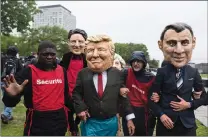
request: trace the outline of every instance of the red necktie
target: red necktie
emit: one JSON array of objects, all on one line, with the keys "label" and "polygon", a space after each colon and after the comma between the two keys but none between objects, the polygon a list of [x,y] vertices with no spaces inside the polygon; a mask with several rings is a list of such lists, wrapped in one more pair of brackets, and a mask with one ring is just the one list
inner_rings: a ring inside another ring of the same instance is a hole
[{"label": "red necktie", "polygon": [[100,98],[102,97],[103,93],[103,84],[102,77],[102,73],[101,73],[99,74],[98,75],[98,94]]}]

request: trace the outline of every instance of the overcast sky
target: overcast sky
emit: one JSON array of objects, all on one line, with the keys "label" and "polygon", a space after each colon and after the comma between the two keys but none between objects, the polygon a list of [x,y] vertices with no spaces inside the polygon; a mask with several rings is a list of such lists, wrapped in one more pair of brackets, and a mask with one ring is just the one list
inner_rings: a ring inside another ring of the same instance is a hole
[{"label": "overcast sky", "polygon": [[153,1],[155,2],[147,1],[37,1],[37,5],[40,6],[60,4],[70,10],[76,17],[77,22],[76,27],[86,30],[88,35],[103,34],[107,34],[112,38],[114,42],[123,42],[127,43],[131,42],[136,43],[142,43],[146,45],[151,58],[154,58],[158,60],[163,60],[163,56],[162,52],[158,48],[157,42],[164,27],[168,24],[176,22],[184,22],[192,26],[194,32],[197,40],[196,43],[196,47],[193,52],[192,61],[196,63],[207,62],[207,1],[183,1],[185,2],[177,1]]}]

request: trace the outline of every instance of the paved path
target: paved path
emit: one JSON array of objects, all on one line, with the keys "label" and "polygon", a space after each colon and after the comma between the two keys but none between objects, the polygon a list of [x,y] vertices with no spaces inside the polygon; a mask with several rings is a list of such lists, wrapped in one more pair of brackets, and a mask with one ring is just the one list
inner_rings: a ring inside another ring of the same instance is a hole
[{"label": "paved path", "polygon": [[197,120],[198,119],[204,126],[208,127],[208,106],[203,106],[199,107],[199,108],[195,110],[195,115]]},{"label": "paved path", "polygon": [[[199,107],[199,108],[195,110],[195,115],[198,120],[205,126],[208,127],[208,106],[203,106]],[[208,91],[208,89],[206,86],[205,90]]]}]

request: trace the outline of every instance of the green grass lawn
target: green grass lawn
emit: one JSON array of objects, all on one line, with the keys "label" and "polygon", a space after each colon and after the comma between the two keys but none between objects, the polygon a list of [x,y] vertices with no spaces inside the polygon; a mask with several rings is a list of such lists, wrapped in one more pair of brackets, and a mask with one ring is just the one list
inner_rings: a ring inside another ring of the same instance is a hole
[{"label": "green grass lawn", "polygon": [[208,78],[208,74],[200,74],[202,78]]},{"label": "green grass lawn", "polygon": [[[25,110],[26,110],[23,104],[21,103],[19,103],[13,110],[13,112],[14,120],[9,123],[10,124],[1,124],[1,136],[22,136],[23,134],[23,130],[25,118]],[[203,126],[197,119],[196,123],[197,122],[198,129],[197,130],[197,136],[208,136],[208,127]],[[1,109],[2,107],[2,101],[1,103]],[[68,134],[69,133],[65,134],[68,135]]]}]

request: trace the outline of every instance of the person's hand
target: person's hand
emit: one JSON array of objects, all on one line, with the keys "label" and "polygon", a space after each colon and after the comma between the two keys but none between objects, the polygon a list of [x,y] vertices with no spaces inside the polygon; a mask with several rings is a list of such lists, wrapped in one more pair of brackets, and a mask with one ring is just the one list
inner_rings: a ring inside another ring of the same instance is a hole
[{"label": "person's hand", "polygon": [[156,103],[159,102],[160,98],[161,97],[157,94],[159,93],[154,92],[153,93],[150,99]]},{"label": "person's hand", "polygon": [[177,96],[179,100],[180,98],[180,102],[171,101],[170,104],[170,105],[173,109],[175,111],[180,111],[190,108],[190,103],[185,101],[184,99],[178,96]]},{"label": "person's hand", "polygon": [[15,76],[11,74],[9,77],[7,74],[6,78],[3,79],[3,80],[5,84],[4,86],[3,86],[6,92],[11,96],[15,96],[21,93],[23,90],[25,86],[28,82],[28,80],[26,80],[20,85],[17,83],[14,77]]},{"label": "person's hand", "polygon": [[118,119],[118,127],[117,136],[122,136],[122,126],[120,121],[120,117],[121,116],[117,115]]},{"label": "person's hand", "polygon": [[89,115],[88,111],[83,111],[78,114],[77,115],[79,118],[85,122],[86,122],[87,118],[90,117],[90,113]]},{"label": "person's hand", "polygon": [[170,118],[165,114],[163,114],[160,118],[160,120],[167,129],[172,129],[174,126],[174,124]]},{"label": "person's hand", "polygon": [[121,121],[120,116],[119,114],[116,115],[118,119],[118,131],[121,131],[122,129]]},{"label": "person's hand", "polygon": [[124,97],[127,97],[127,95],[129,91],[129,89],[127,88],[120,88],[120,95]]},{"label": "person's hand", "polygon": [[193,92],[193,95],[194,99],[200,99],[200,97],[202,93],[202,91],[198,92]]},{"label": "person's hand", "polygon": [[129,130],[129,135],[132,136],[133,135],[135,131],[135,127],[133,121],[132,120],[128,120],[127,122],[128,132]]}]

